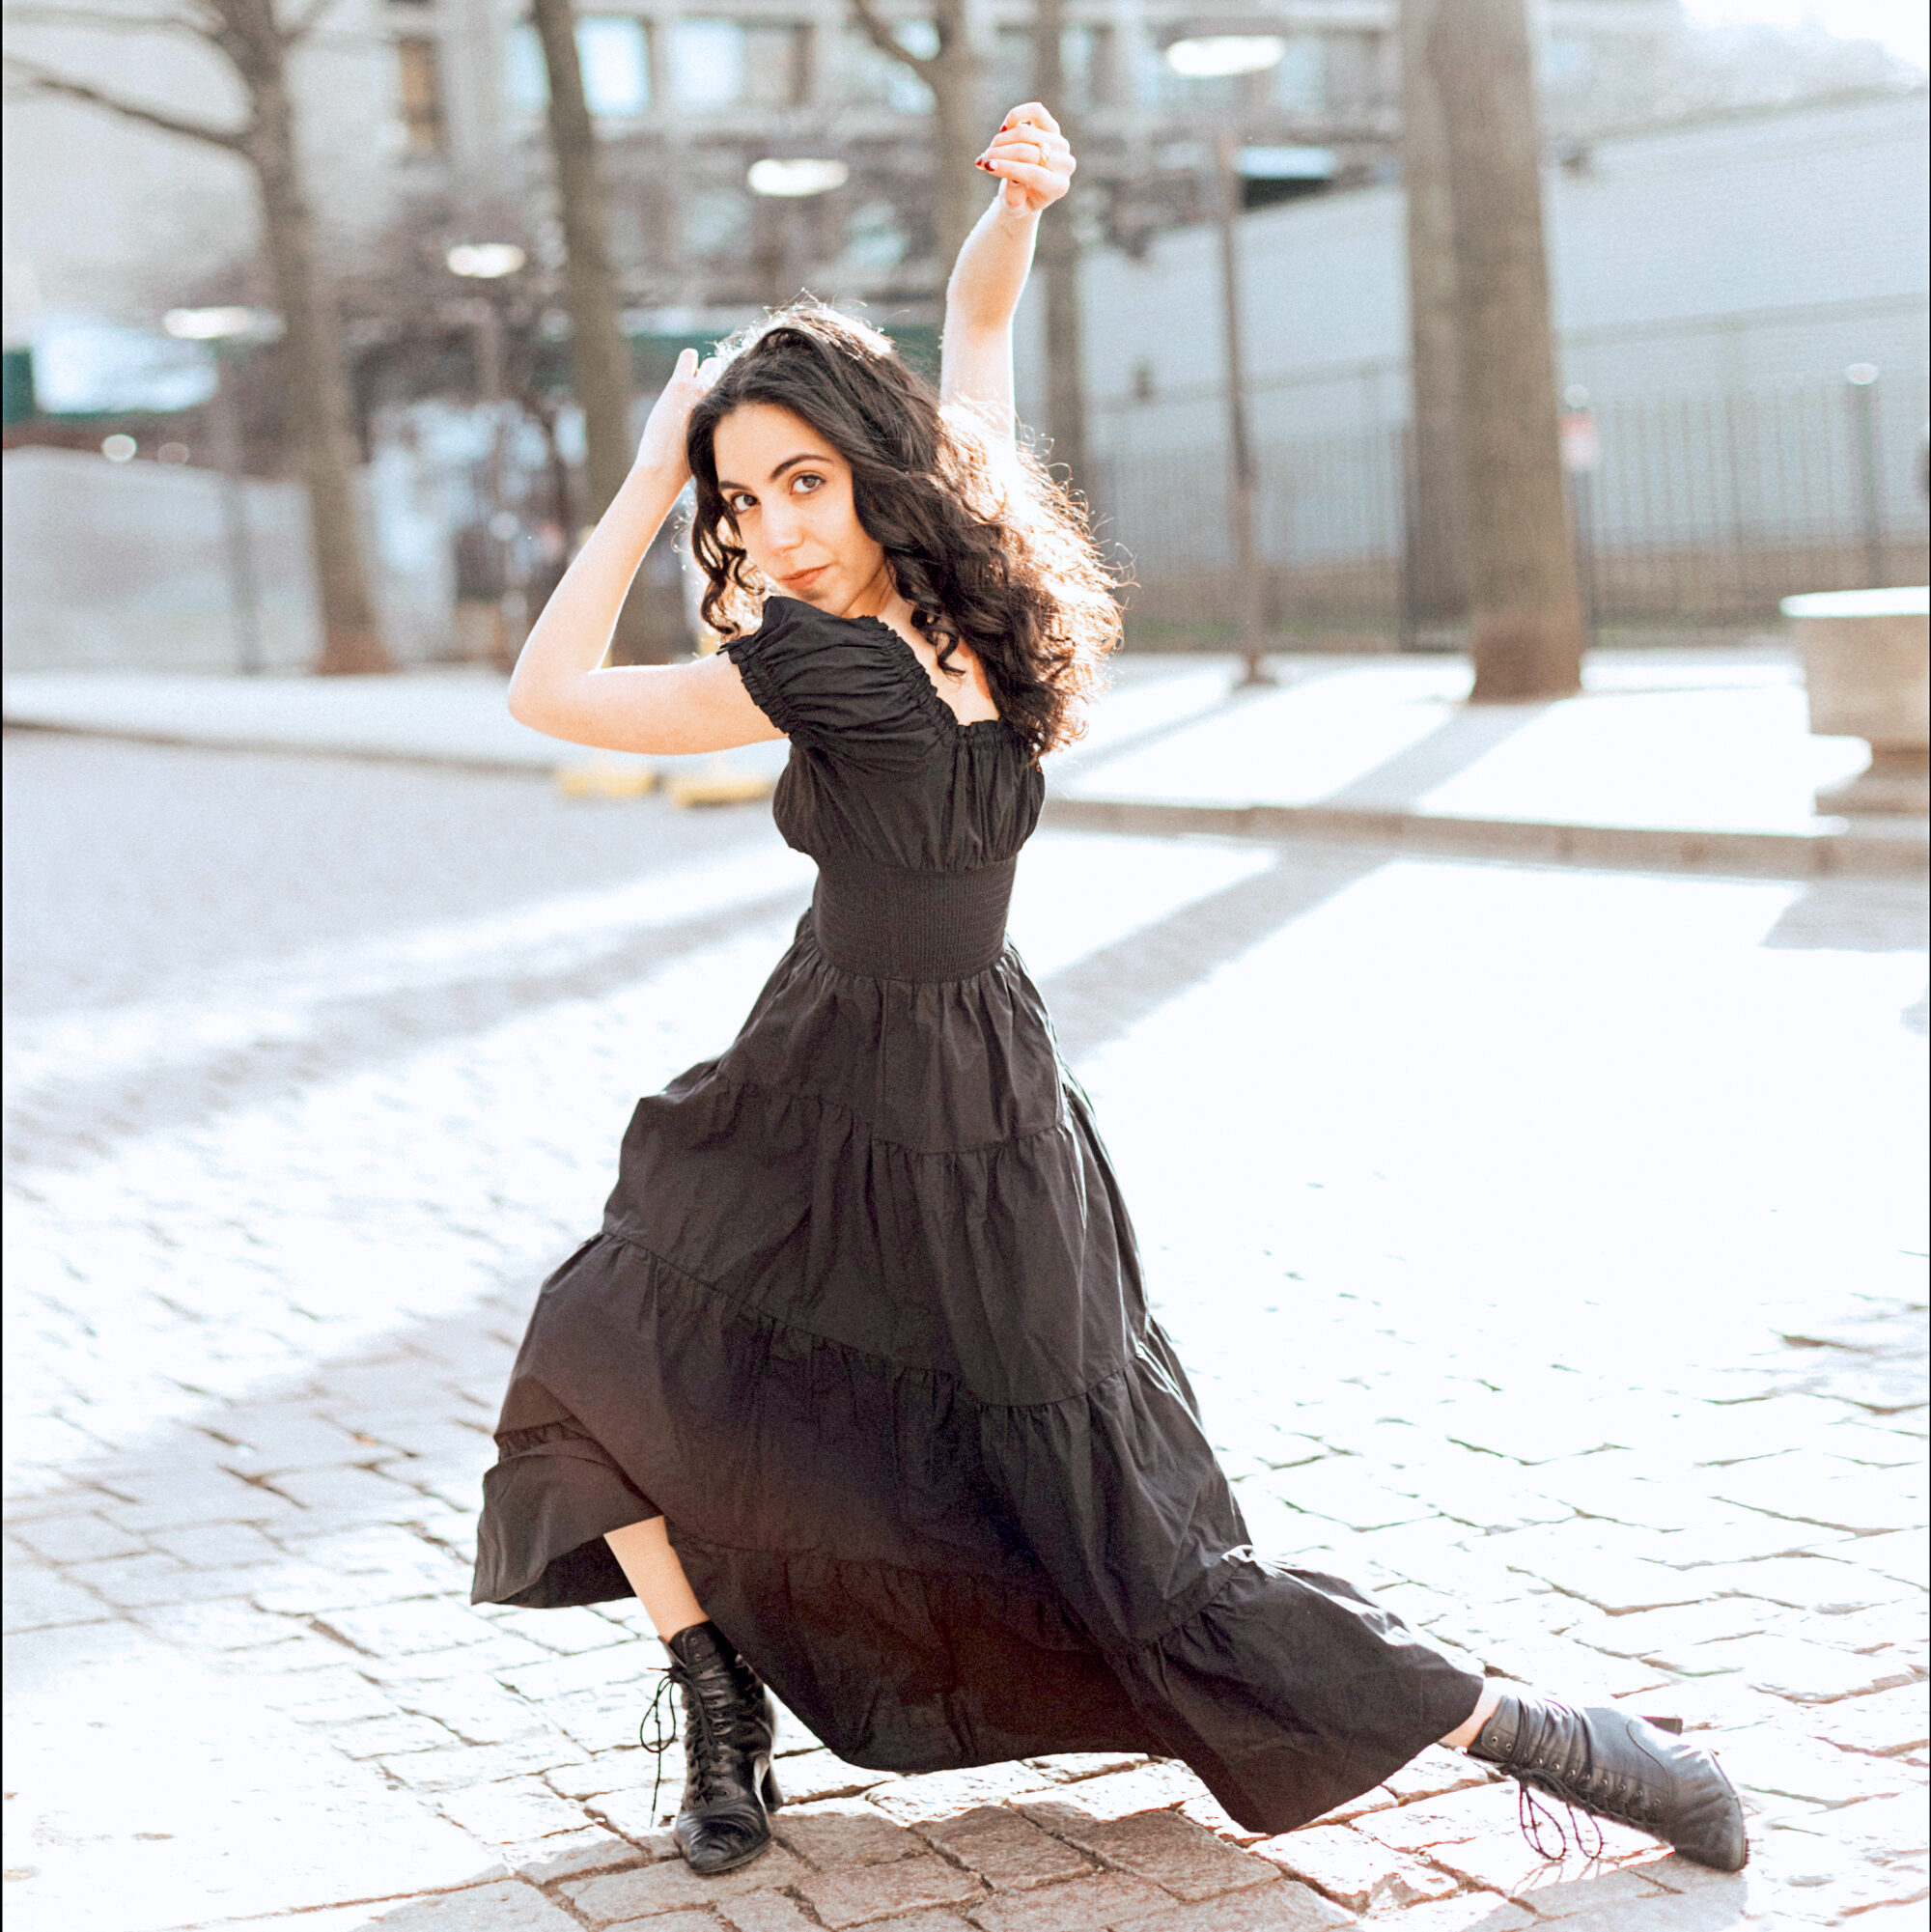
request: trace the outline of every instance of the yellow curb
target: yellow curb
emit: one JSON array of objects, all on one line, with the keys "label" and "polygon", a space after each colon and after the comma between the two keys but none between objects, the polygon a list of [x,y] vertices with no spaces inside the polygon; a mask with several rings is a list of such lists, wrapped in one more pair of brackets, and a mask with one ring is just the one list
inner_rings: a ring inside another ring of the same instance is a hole
[{"label": "yellow curb", "polygon": [[647,765],[621,764],[600,755],[584,764],[558,766],[553,778],[559,795],[573,798],[614,798],[641,797],[654,789],[658,773]]}]

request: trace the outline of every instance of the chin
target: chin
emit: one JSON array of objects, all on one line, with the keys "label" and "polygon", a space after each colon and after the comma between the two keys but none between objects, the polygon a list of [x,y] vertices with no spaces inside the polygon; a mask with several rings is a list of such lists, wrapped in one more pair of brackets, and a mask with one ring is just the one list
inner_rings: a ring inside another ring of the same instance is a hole
[{"label": "chin", "polygon": [[820,608],[834,610],[841,608],[839,588],[826,574],[801,585],[789,585],[781,583],[777,586],[779,594]]}]

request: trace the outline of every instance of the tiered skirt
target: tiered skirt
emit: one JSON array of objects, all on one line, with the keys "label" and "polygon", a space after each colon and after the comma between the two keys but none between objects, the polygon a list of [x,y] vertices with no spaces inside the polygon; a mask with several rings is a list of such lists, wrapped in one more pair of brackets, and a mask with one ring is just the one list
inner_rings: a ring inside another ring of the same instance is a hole
[{"label": "tiered skirt", "polygon": [[1060,1064],[1043,1004],[1015,954],[966,979],[919,982],[851,974],[826,960],[808,916],[730,1050],[637,1106],[602,1228],[545,1283],[514,1373],[486,1486],[475,1599],[546,1608],[630,1594],[602,1535],[660,1513],[701,1603],[788,1706],[844,1759],[885,1771],[924,1771],[1067,1751],[1129,1750],[1183,1758],[1249,1830],[1287,1831],[1370,1787],[1468,1717],[1481,1686],[1343,1581],[1257,1555],[1206,1438],[1183,1369],[1146,1306],[1130,1222],[1084,1099]]}]

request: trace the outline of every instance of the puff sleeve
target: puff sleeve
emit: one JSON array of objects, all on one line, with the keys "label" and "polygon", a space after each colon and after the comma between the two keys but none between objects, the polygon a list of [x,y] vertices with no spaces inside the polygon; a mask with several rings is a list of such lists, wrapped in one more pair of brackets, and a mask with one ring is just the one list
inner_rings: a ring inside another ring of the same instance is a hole
[{"label": "puff sleeve", "polygon": [[828,754],[852,765],[885,770],[921,760],[930,754],[940,723],[933,708],[944,709],[926,671],[905,641],[879,620],[840,618],[790,598],[768,599],[760,629],[722,646],[739,670],[748,694],[774,726],[801,749]]}]

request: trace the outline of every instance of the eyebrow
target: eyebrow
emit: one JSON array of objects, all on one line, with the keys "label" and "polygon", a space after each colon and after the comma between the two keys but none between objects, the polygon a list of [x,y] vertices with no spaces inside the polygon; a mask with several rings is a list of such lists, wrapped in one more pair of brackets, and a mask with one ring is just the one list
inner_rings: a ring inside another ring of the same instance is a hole
[{"label": "eyebrow", "polygon": [[[828,462],[831,459],[819,452],[804,452],[788,457],[771,471],[768,480],[774,483],[782,478],[786,472],[804,462]],[[717,488],[721,490],[747,488],[720,478]]]}]

